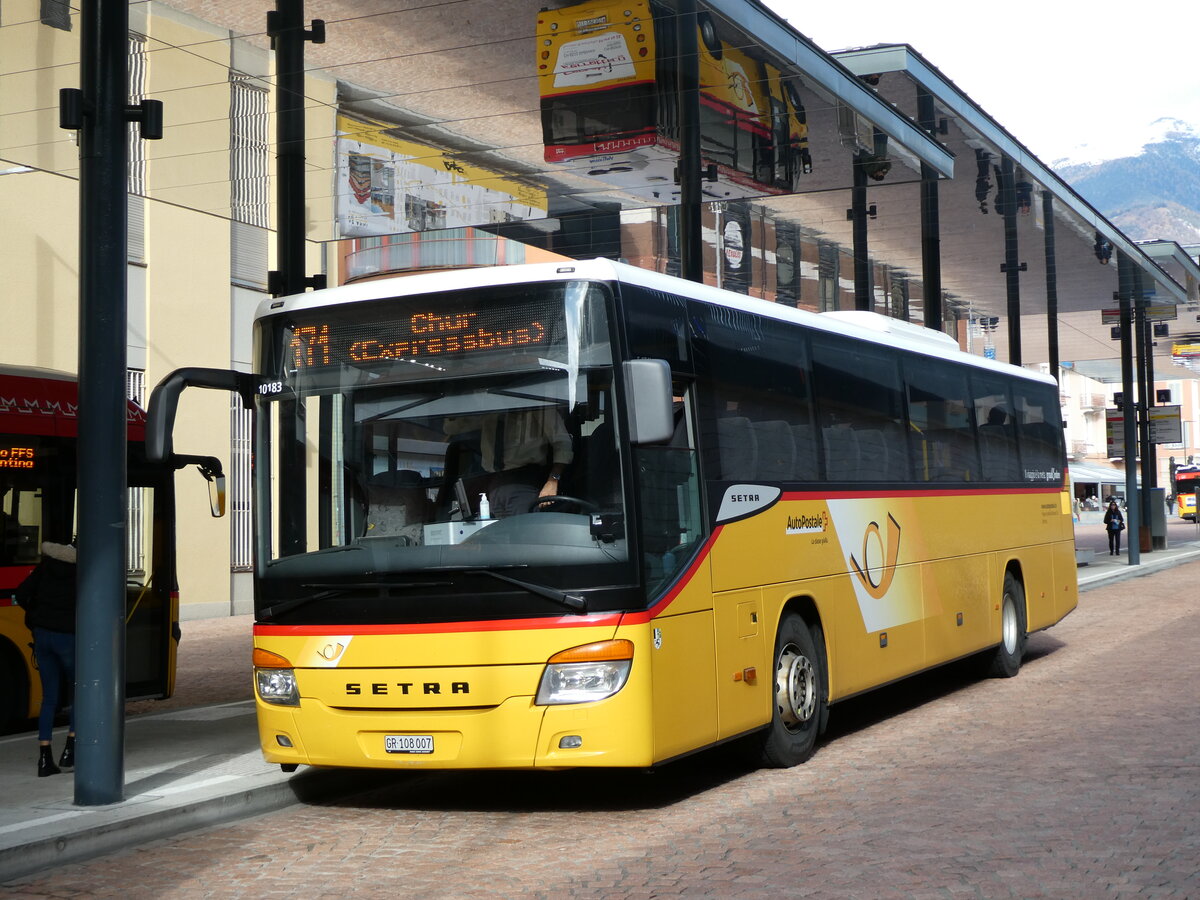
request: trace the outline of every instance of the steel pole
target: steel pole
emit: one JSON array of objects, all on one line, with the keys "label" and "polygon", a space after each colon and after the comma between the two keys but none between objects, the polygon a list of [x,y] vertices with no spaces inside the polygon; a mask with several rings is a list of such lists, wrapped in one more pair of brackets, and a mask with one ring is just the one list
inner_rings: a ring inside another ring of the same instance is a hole
[{"label": "steel pole", "polygon": [[679,0],[677,58],[677,93],[679,140],[678,176],[680,189],[679,224],[679,250],[682,277],[701,284],[704,278],[701,208],[702,194],[699,82],[699,54],[697,6],[695,0]]},{"label": "steel pole", "polygon": [[[924,301],[924,326],[940,331],[943,327],[942,300],[942,278],[940,252],[940,216],[938,174],[931,165],[921,163],[921,190],[920,201],[922,252],[922,274]],[[918,88],[918,116],[921,127],[932,136],[936,133],[936,111],[932,95],[928,91]]]},{"label": "steel pole", "polygon": [[1043,192],[1043,206],[1047,319],[1048,355],[1050,374],[1058,381],[1059,377],[1060,360],[1059,352],[1057,278],[1056,263],[1056,242],[1054,226],[1054,209],[1052,193],[1048,190]]},{"label": "steel pole", "polygon": [[83,0],[81,7],[81,83],[84,112],[80,132],[80,323],[78,452],[78,541],[75,723],[77,731],[74,803],[89,806],[117,803],[124,798],[125,569],[127,496],[126,443],[127,134],[126,125],[128,0]]},{"label": "steel pole", "polygon": [[1018,366],[1022,364],[1020,284],[1019,246],[1016,219],[1016,197],[1014,164],[1011,158],[1006,156],[1002,158],[998,183],[997,206],[1004,219],[1004,263],[1001,268],[1006,277],[1009,354],[1009,362]]},{"label": "steel pole", "polygon": [[1124,444],[1124,462],[1126,481],[1126,510],[1128,565],[1140,565],[1140,541],[1134,537],[1139,534],[1140,521],[1139,494],[1137,483],[1137,403],[1135,399],[1135,385],[1133,355],[1132,263],[1124,253],[1118,251],[1118,295],[1120,322],[1120,337],[1123,402],[1122,416]]}]

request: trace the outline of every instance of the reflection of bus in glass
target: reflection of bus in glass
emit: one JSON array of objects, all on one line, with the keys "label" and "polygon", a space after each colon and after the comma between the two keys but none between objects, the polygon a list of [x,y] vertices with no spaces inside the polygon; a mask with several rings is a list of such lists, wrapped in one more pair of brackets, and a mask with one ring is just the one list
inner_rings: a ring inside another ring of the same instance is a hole
[{"label": "reflection of bus in glass", "polygon": [[[75,536],[77,448],[77,386],[74,377],[42,369],[0,367],[0,644],[0,727],[11,728],[36,715],[41,702],[41,689],[32,657],[32,639],[12,595],[40,560],[43,542],[71,543]],[[172,471],[146,463],[144,452],[145,413],[135,403],[127,403],[129,507],[127,513],[127,622],[126,695],[129,699],[169,697],[173,691],[178,625],[178,599],[175,581]]]},{"label": "reflection of bus in glass", "polygon": [[1180,465],[1175,468],[1174,474],[1177,515],[1184,520],[1196,521],[1196,504],[1195,491],[1200,488],[1200,465]]},{"label": "reflection of bus in glass", "polygon": [[792,765],[809,757],[831,705],[920,670],[976,654],[997,675],[1017,674],[1028,633],[1054,625],[1077,605],[1074,545],[1057,388],[1049,378],[960,352],[951,338],[869,313],[812,314],[599,260],[408,276],[277,299],[261,307],[256,325],[257,376],[192,375],[165,380],[151,400],[151,441],[169,448],[170,416],[183,386],[232,387],[257,394],[255,437],[256,532],[254,658],[260,737],[266,760],[280,764],[403,768],[650,766],[735,738],[766,765]]},{"label": "reflection of bus in glass", "polygon": [[[679,149],[676,97],[676,15],[645,0],[622,4],[602,0],[538,13],[538,69],[546,162],[570,164],[592,176],[646,197],[670,202],[679,195],[674,173]],[[709,199],[726,199],[796,191],[802,174],[811,171],[806,115],[794,80],[783,77],[779,69],[718,38],[712,17],[701,13],[699,27],[700,119],[701,153],[716,177],[703,183]]]}]

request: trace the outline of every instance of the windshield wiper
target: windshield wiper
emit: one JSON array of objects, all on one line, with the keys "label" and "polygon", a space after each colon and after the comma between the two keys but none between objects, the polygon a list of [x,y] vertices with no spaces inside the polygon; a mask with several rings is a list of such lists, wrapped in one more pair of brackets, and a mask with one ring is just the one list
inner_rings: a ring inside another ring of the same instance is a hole
[{"label": "windshield wiper", "polygon": [[582,614],[587,612],[586,598],[581,594],[571,593],[547,586],[524,581],[501,574],[496,569],[519,569],[528,568],[528,564],[510,564],[487,567],[483,566],[438,566],[422,570],[433,572],[460,572],[485,575],[521,588],[536,595],[553,601],[575,612]]},{"label": "windshield wiper", "polygon": [[582,594],[571,593],[546,586],[524,581],[502,574],[489,568],[470,568],[465,570],[474,573],[482,574],[524,589],[538,596],[554,601],[575,612],[582,614],[587,613],[587,604],[586,599]]},{"label": "windshield wiper", "polygon": [[423,582],[371,582],[336,584],[308,583],[299,586],[305,588],[325,588],[327,589],[311,595],[286,600],[258,611],[259,619],[273,619],[284,613],[312,603],[354,593],[360,590],[401,589],[424,587],[448,586],[451,582],[433,581]]}]

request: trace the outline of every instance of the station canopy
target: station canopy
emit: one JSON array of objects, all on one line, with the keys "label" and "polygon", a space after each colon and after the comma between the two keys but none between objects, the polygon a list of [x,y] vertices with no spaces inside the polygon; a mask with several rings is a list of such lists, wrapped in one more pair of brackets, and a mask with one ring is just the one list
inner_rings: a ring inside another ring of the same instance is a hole
[{"label": "station canopy", "polygon": [[[1102,380],[1119,379],[1119,347],[1102,312],[1116,306],[1118,256],[1130,258],[1153,305],[1169,308],[1169,335],[1197,330],[1196,265],[1174,244],[1150,252],[1129,240],[911,47],[903,43],[828,54],[756,0],[711,0],[699,3],[699,63],[704,143],[707,259],[721,260],[722,217],[771,224],[779,246],[761,246],[761,256],[783,266],[782,233],[819,250],[812,259],[785,260],[812,278],[828,257],[853,255],[856,164],[866,170],[866,243],[876,307],[921,322],[925,303],[921,203],[923,182],[937,181],[942,296],[948,326],[974,351],[1006,360],[1012,289],[1005,253],[1016,240],[1023,362],[1047,360],[1047,297],[1057,292],[1059,357],[1065,363]],[[325,21],[326,42],[304,44],[309,80],[334,85],[333,99],[309,97],[310,119],[337,122],[329,134],[309,135],[306,153],[309,180],[326,175],[335,200],[329,221],[309,221],[309,239],[329,241],[471,226],[532,242],[556,235],[553,250],[575,256],[599,255],[588,242],[614,223],[669,222],[678,203],[675,52],[679,37],[677,1],[566,3],[542,0],[308,0],[303,18]],[[266,14],[275,4],[232,0],[166,0],[166,5],[214,26],[235,42],[267,52]],[[1163,334],[1155,347],[1157,377],[1187,377],[1174,339]],[[998,190],[1005,170],[1012,175],[1012,194]],[[666,244],[654,251],[665,261],[672,251]],[[854,281],[845,266],[834,280]]]}]

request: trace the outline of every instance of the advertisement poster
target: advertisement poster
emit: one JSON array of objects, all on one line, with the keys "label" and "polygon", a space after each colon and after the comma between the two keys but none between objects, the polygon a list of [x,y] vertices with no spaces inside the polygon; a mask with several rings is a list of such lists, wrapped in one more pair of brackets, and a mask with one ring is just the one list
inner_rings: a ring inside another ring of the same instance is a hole
[{"label": "advertisement poster", "polygon": [[459,161],[456,154],[395,137],[386,132],[395,126],[363,119],[338,116],[336,191],[336,222],[338,238],[385,235],[545,218],[548,210],[545,193],[507,176]]}]

